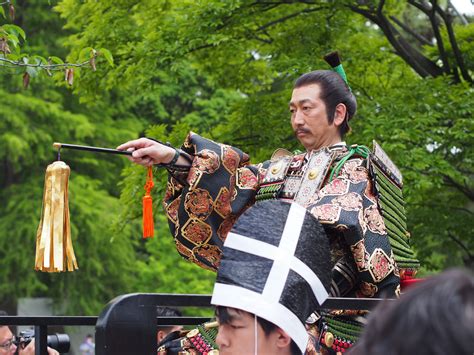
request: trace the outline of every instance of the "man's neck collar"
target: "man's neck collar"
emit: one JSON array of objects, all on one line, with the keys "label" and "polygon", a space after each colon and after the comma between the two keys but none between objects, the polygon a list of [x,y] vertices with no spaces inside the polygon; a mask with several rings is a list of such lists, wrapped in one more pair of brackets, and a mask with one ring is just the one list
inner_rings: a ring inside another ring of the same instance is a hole
[{"label": "man's neck collar", "polygon": [[322,149],[327,148],[330,150],[338,150],[343,149],[347,147],[347,145],[345,141],[341,141],[326,147],[322,147],[318,149],[312,149],[308,151],[307,152],[307,153],[311,153],[315,151],[318,151]]},{"label": "man's neck collar", "polygon": [[336,149],[345,148],[347,145],[345,141],[341,141],[339,142],[334,144],[328,147],[328,148],[332,150],[332,149]]}]

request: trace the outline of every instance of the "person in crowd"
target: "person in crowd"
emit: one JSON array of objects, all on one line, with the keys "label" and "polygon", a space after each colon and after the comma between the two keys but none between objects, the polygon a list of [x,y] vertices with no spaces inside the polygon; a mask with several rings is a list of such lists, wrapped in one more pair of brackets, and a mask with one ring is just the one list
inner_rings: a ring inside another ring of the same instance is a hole
[{"label": "person in crowd", "polygon": [[95,347],[94,338],[92,334],[87,334],[85,338],[83,343],[80,345],[79,350],[81,355],[94,355],[95,353]]},{"label": "person in crowd", "polygon": [[[300,204],[318,219],[323,226],[330,244],[330,253],[332,262],[330,295],[336,297],[397,297],[400,293],[400,280],[414,277],[419,264],[410,245],[402,193],[403,182],[401,172],[377,143],[372,151],[362,145],[347,145],[343,139],[357,110],[356,98],[349,86],[337,53],[333,53],[325,58],[335,70],[318,70],[301,75],[295,82],[289,105],[290,122],[296,137],[305,149],[305,153],[293,154],[279,148],[269,161],[258,164],[249,164],[249,156],[237,148],[209,140],[194,133],[189,134],[181,149],[147,138],[142,138],[124,143],[117,149],[132,151],[131,161],[140,165],[165,167],[169,173],[167,189],[163,203],[177,250],[186,259],[204,268],[216,271],[221,261],[223,244],[233,225],[248,207],[262,201],[276,199]],[[362,328],[364,312],[347,314],[339,311],[316,313],[309,319],[314,334],[329,353],[342,352],[351,347]]]},{"label": "person in crowd", "polygon": [[[35,346],[34,341],[32,341],[24,347],[21,342],[17,345],[16,339],[14,335],[8,326],[4,325],[0,325],[0,355],[16,355],[14,354],[23,355],[35,355]],[[49,347],[47,349],[49,355],[60,355],[57,351]],[[0,310],[0,316],[8,316],[7,312]]]},{"label": "person in crowd", "polygon": [[[184,328],[180,325],[176,325],[172,326],[158,326],[157,329],[157,342],[158,344],[163,341],[168,334],[181,331]],[[157,316],[166,317],[181,317],[182,313],[177,309],[168,307],[157,307]]]},{"label": "person in crowd", "polygon": [[428,355],[444,355],[448,354],[465,355],[474,355],[474,276],[471,271],[460,269],[450,269],[416,284],[403,293],[399,300],[388,300],[378,306],[371,314],[361,336],[356,344],[347,354],[354,355],[403,355],[407,354]]},{"label": "person in crowd", "polygon": [[274,200],[262,202],[251,207],[240,217],[229,234],[224,244],[221,264],[218,270],[211,301],[216,307],[216,314],[219,325],[216,340],[220,354],[259,354],[292,355],[304,353],[308,347],[309,337],[305,325],[305,321],[315,308],[322,304],[327,299],[330,288],[330,270],[329,243],[321,225],[315,217],[299,204]]}]

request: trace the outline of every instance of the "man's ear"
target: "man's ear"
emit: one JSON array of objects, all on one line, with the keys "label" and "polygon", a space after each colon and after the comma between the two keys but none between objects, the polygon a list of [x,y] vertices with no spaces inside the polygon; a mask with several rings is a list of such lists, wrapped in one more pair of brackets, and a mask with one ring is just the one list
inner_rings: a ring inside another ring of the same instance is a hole
[{"label": "man's ear", "polygon": [[159,330],[157,334],[157,341],[159,342],[164,339],[166,335],[164,331],[160,330]]},{"label": "man's ear", "polygon": [[284,348],[289,347],[291,343],[292,340],[290,336],[284,331],[280,328],[277,328],[276,333],[276,346],[281,349]]},{"label": "man's ear", "polygon": [[344,121],[345,117],[346,117],[347,109],[346,105],[342,103],[340,103],[336,106],[334,114],[334,121],[333,121],[336,126],[340,126]]}]

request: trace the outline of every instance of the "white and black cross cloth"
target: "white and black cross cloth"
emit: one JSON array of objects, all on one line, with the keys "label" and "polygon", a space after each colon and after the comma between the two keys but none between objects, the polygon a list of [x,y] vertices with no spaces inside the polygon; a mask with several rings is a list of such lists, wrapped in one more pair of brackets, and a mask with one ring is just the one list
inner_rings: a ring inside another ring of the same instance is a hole
[{"label": "white and black cross cloth", "polygon": [[226,239],[211,302],[212,304],[240,309],[257,315],[278,326],[287,333],[303,352],[306,348],[308,337],[304,324],[305,320],[315,309],[317,305],[321,305],[327,298],[331,277],[330,251],[327,237],[320,223],[303,207],[295,203],[289,203],[278,200],[270,200],[258,203],[247,210],[238,220]]}]

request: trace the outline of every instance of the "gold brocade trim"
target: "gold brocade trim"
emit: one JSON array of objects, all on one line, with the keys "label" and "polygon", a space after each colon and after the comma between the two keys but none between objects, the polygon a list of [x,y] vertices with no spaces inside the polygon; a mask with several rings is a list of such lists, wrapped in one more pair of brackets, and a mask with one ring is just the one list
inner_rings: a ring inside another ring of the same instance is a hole
[{"label": "gold brocade trim", "polygon": [[305,207],[307,207],[315,193],[320,190],[329,168],[337,153],[326,148],[312,154],[309,159],[306,168],[301,184],[295,197],[295,202]]}]

